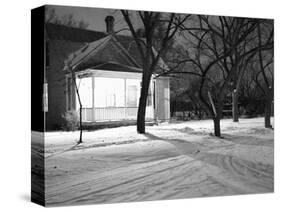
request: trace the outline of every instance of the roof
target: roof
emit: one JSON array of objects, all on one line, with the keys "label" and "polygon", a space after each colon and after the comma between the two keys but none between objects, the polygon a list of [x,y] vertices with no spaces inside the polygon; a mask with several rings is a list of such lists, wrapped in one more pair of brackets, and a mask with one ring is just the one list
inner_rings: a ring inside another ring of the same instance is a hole
[{"label": "roof", "polygon": [[76,28],[67,26],[50,23],[46,23],[46,31],[48,39],[55,40],[64,40],[76,42],[92,42],[96,40],[98,40],[106,36],[107,34],[103,32]]},{"label": "roof", "polygon": [[[141,69],[142,65],[142,61],[136,44],[134,40],[131,36],[121,35],[110,35],[103,32],[89,30],[70,27],[56,24],[49,23],[45,25],[48,39],[55,40],[63,40],[75,42],[85,43],[85,45],[81,48],[76,51],[69,54],[65,61],[66,65],[73,67],[77,70],[83,70],[89,68],[93,68],[99,66],[99,68],[104,67],[109,67],[113,68],[113,66],[119,64],[118,67],[126,67],[125,69],[137,72]],[[160,57],[159,64],[160,66],[165,68],[167,67],[162,59]],[[127,68],[132,66],[132,69]]]}]

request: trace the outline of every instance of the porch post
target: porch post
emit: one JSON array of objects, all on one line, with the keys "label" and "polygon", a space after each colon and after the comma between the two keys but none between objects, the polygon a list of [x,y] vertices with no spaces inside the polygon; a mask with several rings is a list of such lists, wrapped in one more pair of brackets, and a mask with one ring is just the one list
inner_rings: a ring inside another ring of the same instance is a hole
[{"label": "porch post", "polygon": [[153,76],[150,83],[151,95],[151,100],[152,104],[151,104],[153,112],[152,111],[153,116],[153,120],[155,120],[155,104],[154,106],[155,102],[154,103],[155,98],[154,100],[155,96],[154,98],[155,92],[155,82],[153,78]]},{"label": "porch post", "polygon": [[158,103],[157,88],[158,84],[157,80],[159,79],[155,78],[154,81],[154,87],[153,85],[154,93],[153,91],[154,95],[154,121],[157,122],[158,118]]},{"label": "porch post", "polygon": [[76,92],[75,88],[76,76],[75,74],[71,73],[70,80],[70,101],[71,107],[70,105],[70,110],[74,110],[77,111],[78,109],[76,101]]},{"label": "porch post", "polygon": [[96,77],[92,76],[92,121],[95,121],[95,107],[94,100],[95,94],[94,96],[95,84],[95,78]]}]

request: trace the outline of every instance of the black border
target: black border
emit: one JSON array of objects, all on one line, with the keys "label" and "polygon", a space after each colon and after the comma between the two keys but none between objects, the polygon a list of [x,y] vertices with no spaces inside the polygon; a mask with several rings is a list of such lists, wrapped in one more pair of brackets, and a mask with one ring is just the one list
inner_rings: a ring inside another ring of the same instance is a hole
[{"label": "black border", "polygon": [[44,151],[44,141],[45,121],[43,107],[43,87],[44,83],[45,63],[45,6],[42,6],[31,10],[31,131],[32,129],[31,139],[31,201],[40,205],[45,206],[45,174]]}]

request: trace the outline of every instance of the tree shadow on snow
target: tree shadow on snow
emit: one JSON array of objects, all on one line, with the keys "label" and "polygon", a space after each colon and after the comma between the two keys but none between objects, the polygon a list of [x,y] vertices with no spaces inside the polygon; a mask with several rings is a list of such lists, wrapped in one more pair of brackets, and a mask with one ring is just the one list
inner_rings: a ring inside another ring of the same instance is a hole
[{"label": "tree shadow on snow", "polygon": [[196,154],[200,152],[199,147],[199,146],[187,141],[182,139],[178,139],[162,138],[150,133],[145,133],[144,136],[145,136],[150,140],[158,140],[170,143],[171,144],[182,154]]}]

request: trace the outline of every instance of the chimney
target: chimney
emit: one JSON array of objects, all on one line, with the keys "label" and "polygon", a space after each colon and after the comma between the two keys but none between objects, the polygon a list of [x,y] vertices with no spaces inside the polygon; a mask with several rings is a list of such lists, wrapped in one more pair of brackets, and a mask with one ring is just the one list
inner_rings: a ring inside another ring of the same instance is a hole
[{"label": "chimney", "polygon": [[112,16],[108,16],[105,18],[106,26],[106,32],[109,34],[114,32],[114,17]]}]

